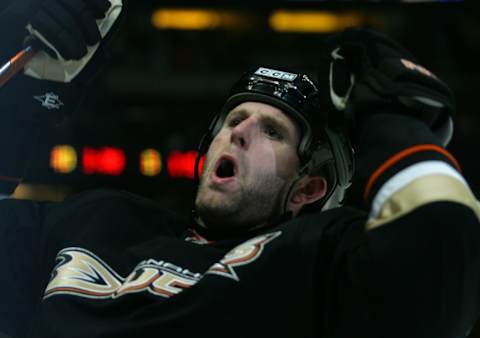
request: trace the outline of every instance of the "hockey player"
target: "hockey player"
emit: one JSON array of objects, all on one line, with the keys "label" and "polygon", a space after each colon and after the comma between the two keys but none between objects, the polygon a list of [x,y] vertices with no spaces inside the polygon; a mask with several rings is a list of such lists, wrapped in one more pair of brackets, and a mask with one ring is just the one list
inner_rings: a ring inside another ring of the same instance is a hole
[{"label": "hockey player", "polygon": [[[479,312],[480,235],[478,203],[462,177],[458,163],[445,148],[452,134],[453,97],[448,88],[405,50],[381,34],[364,30],[348,30],[331,39],[321,63],[318,87],[307,75],[259,66],[240,79],[201,142],[200,155],[206,155],[192,218],[177,216],[151,201],[125,192],[102,190],[86,192],[57,203],[5,199],[0,202],[0,293],[0,331],[6,337],[134,337],[175,335],[181,337],[465,337]],[[27,37],[34,36],[36,48],[46,49],[28,64],[24,72],[0,88],[2,160],[0,164],[3,194],[9,194],[18,182],[34,132],[76,106],[78,90],[92,74],[122,11],[121,2],[98,0],[47,0],[43,2],[16,0],[0,21],[19,28],[3,51],[16,51]],[[50,92],[50,102],[34,99]]]}]

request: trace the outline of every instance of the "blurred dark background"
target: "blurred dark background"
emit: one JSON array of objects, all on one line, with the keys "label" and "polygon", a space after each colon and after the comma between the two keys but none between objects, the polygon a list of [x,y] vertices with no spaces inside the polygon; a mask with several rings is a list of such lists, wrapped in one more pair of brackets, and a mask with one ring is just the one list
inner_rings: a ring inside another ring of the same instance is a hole
[{"label": "blurred dark background", "polygon": [[[37,146],[26,175],[25,184],[16,192],[19,197],[62,199],[65,195],[94,187],[109,187],[129,190],[156,199],[165,206],[181,211],[189,211],[195,187],[187,168],[192,166],[192,154],[213,115],[219,111],[233,82],[248,68],[260,65],[305,72],[315,75],[323,40],[328,34],[353,25],[370,27],[386,33],[412,51],[424,66],[430,69],[450,85],[456,95],[458,105],[454,137],[448,148],[462,164],[464,174],[478,198],[480,189],[479,133],[480,117],[476,103],[479,97],[480,22],[477,11],[461,2],[400,3],[396,1],[354,2],[338,1],[275,1],[275,6],[265,0],[215,3],[175,1],[131,0],[124,25],[111,45],[109,61],[89,91],[81,107],[66,118],[64,122],[45,133]],[[480,337],[479,324],[470,337]],[[145,155],[143,166],[140,162],[141,153]]]},{"label": "blurred dark background", "polygon": [[[130,190],[153,198],[178,210],[189,210],[194,189],[192,180],[183,176],[180,167],[190,163],[191,155],[214,113],[220,109],[232,83],[248,68],[259,65],[315,73],[323,41],[327,34],[354,25],[371,27],[386,33],[400,42],[417,56],[421,63],[446,81],[456,94],[458,107],[455,133],[449,149],[459,160],[466,176],[477,196],[480,189],[480,163],[477,159],[480,118],[477,110],[480,45],[480,22],[476,13],[461,2],[411,3],[372,2],[278,1],[274,4],[244,1],[240,3],[224,1],[222,5],[198,2],[131,0],[124,25],[111,45],[109,61],[97,80],[91,87],[82,106],[58,126],[45,134],[38,146],[26,176],[26,183],[58,188],[67,193],[93,187],[104,186]],[[108,174],[91,161],[102,161],[119,169],[115,175]],[[143,165],[150,169],[142,173],[139,157],[145,149],[152,149]],[[57,145],[71,145],[67,152],[63,147],[53,155],[52,148]],[[105,151],[106,145],[115,151]],[[314,24],[307,24],[312,17]],[[171,26],[183,23],[183,27]]]}]

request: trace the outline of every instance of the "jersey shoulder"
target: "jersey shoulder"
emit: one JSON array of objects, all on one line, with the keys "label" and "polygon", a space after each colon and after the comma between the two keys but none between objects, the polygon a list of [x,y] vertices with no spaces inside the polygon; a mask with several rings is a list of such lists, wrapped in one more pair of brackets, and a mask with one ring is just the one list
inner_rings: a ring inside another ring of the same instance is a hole
[{"label": "jersey shoulder", "polygon": [[147,236],[151,234],[174,236],[179,236],[185,231],[188,219],[162,207],[156,201],[125,191],[100,189],[83,192],[72,196],[61,203],[49,205],[46,212],[45,223],[50,231],[61,232],[79,228],[89,231],[92,235],[104,232],[136,232],[143,233]]}]

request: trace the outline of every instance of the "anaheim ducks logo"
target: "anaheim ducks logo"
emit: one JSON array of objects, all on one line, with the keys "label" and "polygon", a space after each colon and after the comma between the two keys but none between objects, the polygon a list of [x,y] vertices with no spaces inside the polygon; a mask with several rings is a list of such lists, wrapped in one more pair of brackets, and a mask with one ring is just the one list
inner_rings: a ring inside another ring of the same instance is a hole
[{"label": "anaheim ducks logo", "polygon": [[234,268],[243,265],[249,264],[256,260],[262,253],[266,244],[270,242],[281,234],[281,231],[277,231],[272,233],[261,235],[247,241],[236,247],[227,254],[224,257],[220,262],[214,264],[206,273],[214,274],[230,278],[236,281],[240,281],[240,280]]},{"label": "anaheim ducks logo", "polygon": [[[90,251],[76,247],[70,247],[60,251],[57,256],[58,263],[54,268],[44,294],[44,299],[56,295],[66,294],[95,299],[114,299],[131,293],[148,292],[154,295],[166,298],[172,297],[193,286],[204,276],[200,273],[195,273],[169,262],[151,259],[140,262],[131,274],[125,278],[121,276],[102,260]],[[235,270],[236,267],[252,263],[262,254],[265,245],[280,235],[280,231],[253,238],[236,247],[224,256],[222,260],[210,267],[206,274],[214,274],[238,281],[240,280]]]},{"label": "anaheim ducks logo", "polygon": [[71,294],[89,298],[103,299],[108,298],[117,298],[127,294],[147,291],[155,295],[169,298],[192,286],[198,282],[202,276],[200,273],[194,273],[166,261],[157,261],[152,259],[141,262],[127,278],[123,278],[98,257],[87,250],[80,248],[65,248],[57,256],[58,263],[53,272],[44,294],[44,300],[52,295],[65,294]]}]

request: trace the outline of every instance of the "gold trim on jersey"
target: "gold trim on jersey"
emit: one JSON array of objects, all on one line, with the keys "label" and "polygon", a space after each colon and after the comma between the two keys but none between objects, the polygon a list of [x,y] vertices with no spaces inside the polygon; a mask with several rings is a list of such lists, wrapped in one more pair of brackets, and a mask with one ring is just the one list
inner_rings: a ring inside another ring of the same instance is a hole
[{"label": "gold trim on jersey", "polygon": [[388,198],[382,206],[377,216],[368,220],[365,229],[370,230],[391,222],[426,204],[435,202],[446,201],[462,204],[472,209],[480,220],[480,204],[471,191],[468,186],[457,179],[448,175],[436,174],[421,177],[411,182]]}]

